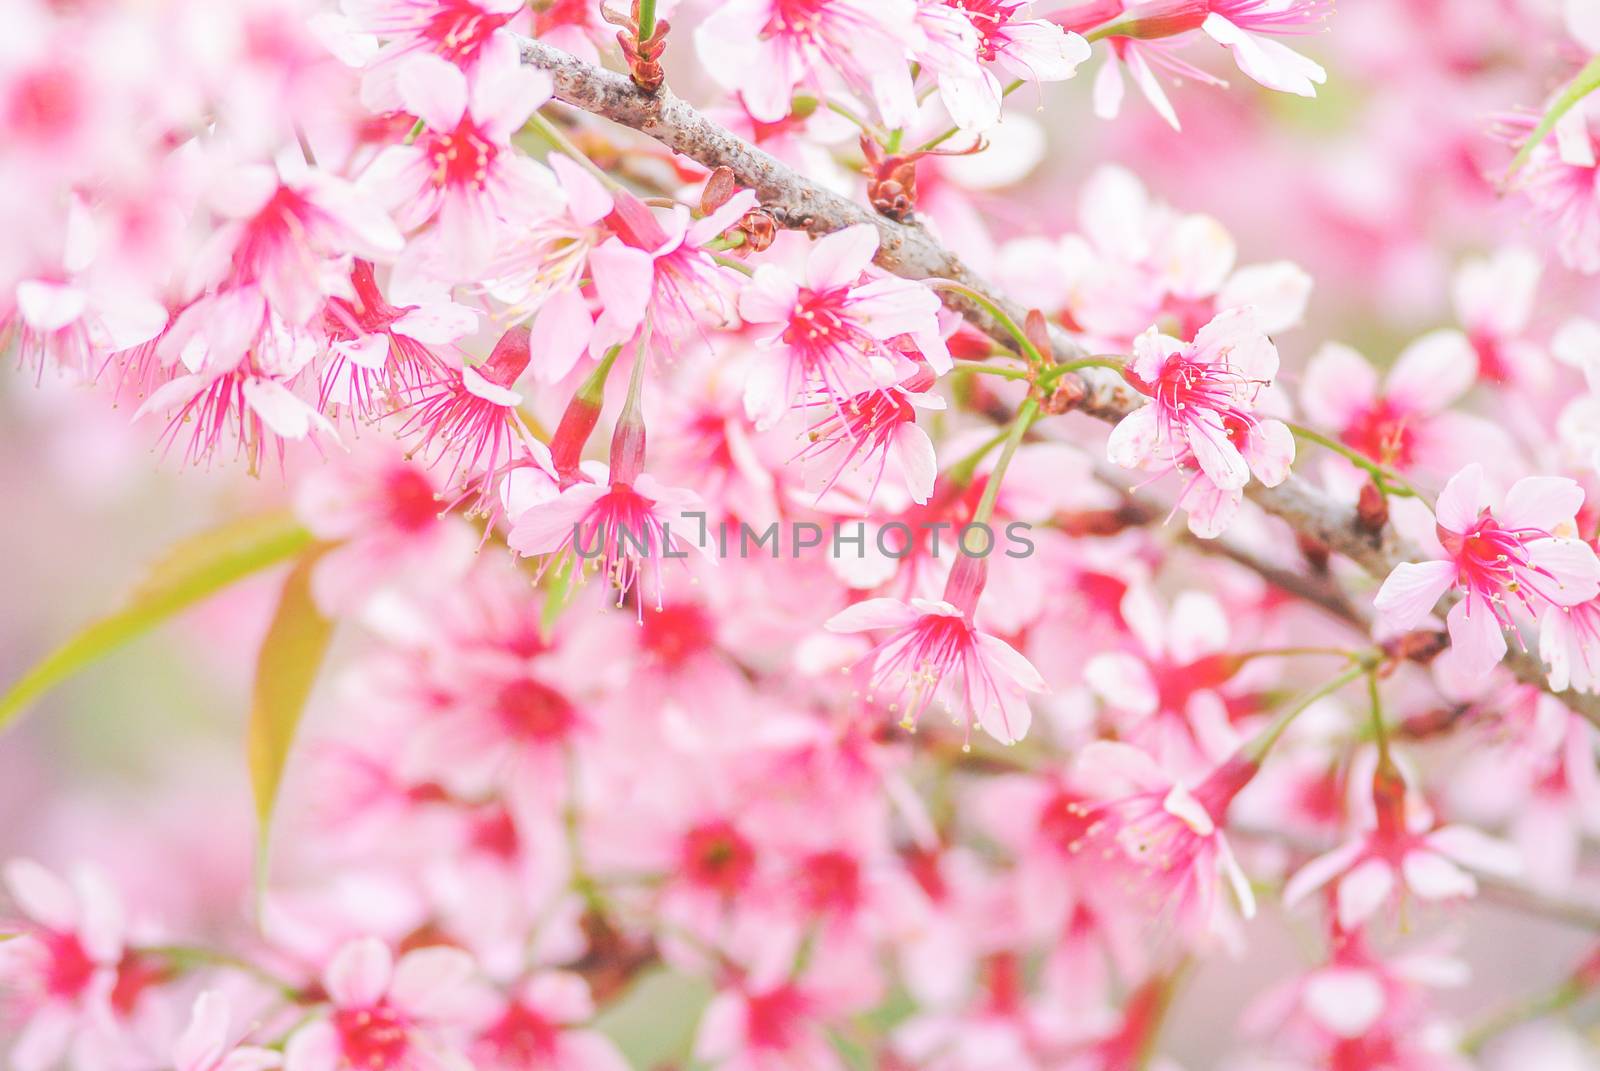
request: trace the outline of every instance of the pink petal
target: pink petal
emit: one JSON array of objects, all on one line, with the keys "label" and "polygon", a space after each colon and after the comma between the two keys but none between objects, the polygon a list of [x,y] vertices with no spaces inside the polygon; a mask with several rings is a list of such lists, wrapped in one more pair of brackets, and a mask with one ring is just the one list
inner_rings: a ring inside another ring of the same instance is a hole
[{"label": "pink petal", "polygon": [[1344,430],[1375,401],[1379,377],[1369,362],[1357,351],[1340,343],[1331,342],[1323,345],[1312,357],[1306,368],[1299,397],[1301,406],[1313,423],[1332,429]]},{"label": "pink petal", "polygon": [[417,949],[406,953],[395,966],[393,980],[388,990],[389,1000],[398,1008],[419,1018],[444,1019],[460,1012],[467,984],[477,968],[471,955],[461,949],[439,946]]},{"label": "pink petal", "polygon": [[1529,477],[1517,481],[1508,492],[1501,508],[1495,511],[1496,518],[1505,526],[1515,528],[1531,528],[1546,532],[1553,532],[1564,524],[1570,524],[1583,503],[1585,496],[1583,488],[1574,480],[1558,477]]},{"label": "pink petal", "polygon": [[654,262],[650,255],[612,237],[589,253],[589,262],[597,294],[610,319],[621,327],[630,329],[641,322],[652,293],[654,280]]},{"label": "pink petal", "polygon": [[1147,716],[1156,712],[1159,702],[1157,690],[1144,661],[1130,654],[1110,652],[1093,656],[1084,667],[1083,674],[1084,680],[1097,695],[1115,707],[1128,713]]},{"label": "pink petal", "polygon": [[1107,441],[1107,456],[1109,461],[1124,468],[1138,469],[1156,448],[1159,431],[1157,416],[1153,406],[1147,404],[1135,410],[1122,419],[1113,429]]},{"label": "pink petal", "polygon": [[1600,561],[1588,543],[1577,539],[1539,539],[1526,545],[1531,568],[1550,574],[1555,579],[1541,578],[1536,586],[1558,606],[1574,606],[1588,601],[1600,594]]},{"label": "pink petal", "polygon": [[1386,378],[1384,394],[1408,408],[1428,414],[1445,408],[1470,390],[1477,378],[1478,362],[1476,352],[1464,334],[1457,330],[1443,329],[1427,333],[1407,346]]},{"label": "pink petal", "polygon": [[1521,855],[1514,846],[1471,827],[1458,825],[1443,827],[1427,835],[1425,841],[1430,848],[1458,863],[1484,873],[1506,878],[1515,877],[1522,872]]},{"label": "pink petal", "polygon": [[847,633],[883,629],[903,629],[915,623],[922,615],[905,603],[891,598],[874,598],[854,604],[827,619],[823,627],[832,632]]},{"label": "pink petal", "polygon": [[535,377],[542,382],[551,383],[560,381],[570,372],[587,348],[594,330],[594,324],[587,303],[576,290],[562,290],[552,295],[540,309],[533,325],[531,339],[533,351],[537,356],[534,366]]},{"label": "pink petal", "polygon": [[1299,869],[1286,883],[1283,890],[1283,903],[1286,908],[1293,908],[1312,893],[1321,888],[1351,867],[1366,851],[1365,841],[1353,840],[1312,859]]},{"label": "pink petal", "polygon": [[1471,896],[1476,892],[1477,884],[1473,877],[1441,855],[1421,849],[1408,852],[1402,860],[1402,869],[1408,889],[1423,899],[1432,900]]},{"label": "pink petal", "polygon": [[1467,465],[1450,478],[1436,500],[1435,515],[1439,525],[1449,531],[1460,533],[1467,531],[1477,522],[1480,512],[1487,504],[1483,487],[1484,474],[1482,465],[1475,462]]},{"label": "pink petal", "polygon": [[1384,628],[1398,631],[1416,627],[1431,613],[1438,601],[1456,582],[1457,572],[1455,564],[1449,561],[1431,561],[1418,563],[1402,563],[1396,566],[1380,588],[1374,602]]},{"label": "pink petal", "polygon": [[393,958],[389,948],[382,940],[369,937],[347,942],[336,954],[324,972],[324,987],[337,1005],[344,1007],[365,1007],[373,1005],[385,995],[392,977]]},{"label": "pink petal", "polygon": [[574,221],[584,226],[594,225],[612,212],[615,202],[609,192],[589,171],[559,152],[550,156],[548,163],[555,174],[567,198],[567,211]]},{"label": "pink petal", "polygon": [[1373,971],[1346,967],[1329,967],[1315,972],[1307,979],[1303,992],[1306,1010],[1325,1028],[1341,1038],[1359,1038],[1375,1024],[1386,1008],[1387,996],[1381,980]]},{"label": "pink petal", "polygon": [[1384,860],[1373,858],[1359,865],[1339,882],[1337,897],[1337,913],[1341,926],[1348,930],[1355,930],[1387,900],[1393,890],[1395,878],[1390,866]]},{"label": "pink petal", "polygon": [[435,54],[420,52],[406,58],[396,75],[396,86],[407,111],[419,117],[434,131],[447,132],[455,130],[466,110],[468,90],[467,79],[460,69]]},{"label": "pink petal", "polygon": [[879,235],[877,228],[873,224],[861,223],[831,233],[816,241],[808,254],[805,272],[807,286],[814,290],[824,290],[853,285],[870,264],[878,249]]},{"label": "pink petal", "polygon": [[1477,598],[1469,597],[1453,606],[1446,618],[1451,641],[1452,664],[1468,679],[1484,676],[1501,661],[1507,651],[1507,642],[1499,624],[1487,606]]}]

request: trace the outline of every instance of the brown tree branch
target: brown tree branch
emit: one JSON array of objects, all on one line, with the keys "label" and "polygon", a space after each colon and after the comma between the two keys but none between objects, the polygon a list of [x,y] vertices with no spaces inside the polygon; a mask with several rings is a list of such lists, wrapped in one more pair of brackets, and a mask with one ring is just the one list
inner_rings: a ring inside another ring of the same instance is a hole
[{"label": "brown tree branch", "polygon": [[[865,222],[876,227],[881,237],[877,263],[894,274],[911,279],[942,278],[956,281],[979,293],[1019,324],[1027,311],[994,290],[918,222],[895,222],[819,185],[713,121],[663,86],[655,92],[642,91],[627,76],[592,65],[538,40],[520,39],[522,61],[551,75],[558,101],[636,130],[706,168],[729,167],[740,184],[755,191],[764,207],[782,226],[820,235]],[[1399,563],[1421,557],[1387,525],[1376,535],[1362,527],[1352,506],[1337,501],[1293,474],[1276,488],[1252,483],[1246,492],[1257,505],[1287,523],[1294,531],[1351,559],[1376,579],[1384,577]],[[1114,369],[1089,367],[1079,372],[1087,392],[1076,408],[1099,419],[1115,423],[1144,402]],[[941,290],[940,299],[1002,345],[1014,346],[1011,337],[982,307],[959,294]],[[1549,691],[1548,681],[1536,657],[1513,649],[1504,664],[1519,680]],[[1570,693],[1560,696],[1570,708],[1600,727],[1600,697]],[[1064,361],[1084,356],[1081,348],[1061,328],[1050,327],[1056,358]]]}]

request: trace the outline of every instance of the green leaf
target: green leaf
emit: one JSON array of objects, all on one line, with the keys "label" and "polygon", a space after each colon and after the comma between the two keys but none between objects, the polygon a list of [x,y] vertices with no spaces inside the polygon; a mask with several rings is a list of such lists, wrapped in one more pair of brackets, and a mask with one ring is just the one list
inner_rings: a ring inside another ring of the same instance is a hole
[{"label": "green leaf", "polygon": [[284,582],[277,607],[258,654],[247,737],[247,756],[258,821],[258,889],[264,881],[272,815],[295,733],[331,639],[334,623],[319,612],[311,594],[311,572],[327,546],[318,544],[302,555]]},{"label": "green leaf", "polygon": [[177,543],[152,566],[144,580],[129,593],[122,608],[88,625],[42,660],[0,698],[0,730],[6,727],[30,702],[117,647],[154,627],[182,610],[253,573],[290,557],[310,544],[313,537],[285,511],[239,519]]},{"label": "green leaf", "polygon": [[1563,117],[1580,101],[1600,86],[1600,56],[1596,56],[1577,74],[1573,80],[1554,102],[1516,154],[1507,170],[1507,180],[1513,177],[1527,161],[1536,147],[1545,139]]}]

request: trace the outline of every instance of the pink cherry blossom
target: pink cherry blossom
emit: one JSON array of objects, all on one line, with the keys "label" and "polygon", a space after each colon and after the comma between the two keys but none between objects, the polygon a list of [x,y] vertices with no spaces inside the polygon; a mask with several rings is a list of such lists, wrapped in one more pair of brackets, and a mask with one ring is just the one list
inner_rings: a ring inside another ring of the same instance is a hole
[{"label": "pink cherry blossom", "polygon": [[696,28],[694,43],[708,73],[727,90],[737,93],[752,116],[763,122],[777,122],[789,115],[793,93],[800,87],[825,91],[830,73],[836,73],[850,89],[875,104],[884,121],[893,127],[907,122],[916,112],[916,100],[907,65],[914,38],[916,0],[733,0],[722,5]]},{"label": "pink cherry blossom", "polygon": [[1512,448],[1504,433],[1490,421],[1450,408],[1473,387],[1478,373],[1478,359],[1467,339],[1457,331],[1442,330],[1428,333],[1406,346],[1381,384],[1374,369],[1357,351],[1338,343],[1325,343],[1308,364],[1300,397],[1305,412],[1316,425],[1335,431],[1342,442],[1382,465],[1401,471],[1443,475],[1459,467],[1462,455],[1480,457],[1486,462],[1503,463]]},{"label": "pink cherry blossom", "polygon": [[663,485],[650,475],[618,464],[614,471],[599,463],[585,463],[583,481],[573,483],[546,500],[528,505],[514,520],[507,540],[514,550],[527,557],[546,557],[545,569],[570,554],[577,556],[563,565],[583,577],[593,570],[615,589],[619,607],[632,595],[637,599],[637,613],[643,618],[645,602],[653,597],[656,610],[664,606],[663,562],[687,557],[690,547],[704,555],[701,502],[693,492]]},{"label": "pink cherry blossom", "polygon": [[1255,417],[1256,399],[1278,371],[1278,354],[1270,339],[1257,327],[1249,307],[1222,313],[1198,332],[1192,343],[1184,343],[1151,329],[1137,339],[1125,376],[1151,401],[1123,419],[1114,430],[1107,446],[1109,459],[1126,467],[1140,467],[1153,458],[1174,464],[1186,453],[1192,455],[1198,468],[1221,490],[1242,488],[1250,478],[1253,460],[1245,455],[1247,441],[1267,472],[1281,480],[1293,458],[1293,442],[1282,422]]},{"label": "pink cherry blossom", "polygon": [[1522,867],[1514,849],[1466,825],[1437,825],[1425,804],[1415,798],[1396,767],[1379,765],[1369,779],[1352,777],[1352,790],[1368,789],[1355,797],[1357,820],[1362,831],[1341,846],[1306,863],[1285,885],[1284,902],[1290,908],[1326,885],[1333,888],[1339,925],[1348,930],[1357,930],[1392,897],[1401,883],[1415,896],[1428,901],[1473,896],[1477,890],[1476,881],[1464,867],[1502,878],[1515,876]]},{"label": "pink cherry blossom", "polygon": [[190,1023],[175,1045],[173,1060],[176,1071],[265,1071],[281,1066],[283,1056],[275,1051],[254,1045],[238,1045],[230,1031],[230,1011],[227,999],[221,992],[213,990],[202,993],[195,1002]]},{"label": "pink cherry blossom", "polygon": [[491,268],[490,294],[507,303],[512,314],[532,317],[532,345],[539,358],[532,367],[539,380],[555,383],[566,376],[590,347],[595,319],[579,285],[596,270],[589,265],[589,254],[611,235],[602,222],[613,213],[615,201],[598,179],[562,156],[549,160],[564,196],[557,205],[532,215],[522,228],[510,231]]},{"label": "pink cherry blossom", "polygon": [[477,324],[477,315],[470,309],[447,302],[399,306],[392,305],[379,289],[372,264],[358,260],[351,271],[351,296],[330,298],[322,313],[323,328],[329,342],[329,358],[323,368],[320,405],[323,410],[348,410],[355,418],[374,419],[392,410],[409,392],[437,378],[448,367],[446,358],[434,348],[452,343],[470,332]]},{"label": "pink cherry blossom", "polygon": [[1255,898],[1221,827],[1231,801],[1255,774],[1256,764],[1236,756],[1215,767],[1191,789],[1167,775],[1145,752],[1126,744],[1098,740],[1080,751],[1076,768],[1099,802],[1079,806],[1078,812],[1085,820],[1081,845],[1085,852],[1098,852],[1130,881],[1130,893],[1145,898],[1147,911],[1168,917],[1187,941],[1199,942],[1224,932],[1226,925],[1218,892],[1225,883],[1245,918],[1255,915]]},{"label": "pink cherry blossom", "polygon": [[988,65],[995,65],[1009,77],[1029,79],[1039,82],[1068,80],[1091,52],[1084,38],[1043,19],[1030,17],[1031,0],[942,0],[942,4],[925,5],[921,15],[925,21],[931,16],[957,20],[959,28],[968,31],[961,43],[972,48],[964,62],[939,72],[941,102],[959,127],[982,132],[999,121],[1003,94],[1002,81]]},{"label": "pink cherry blossom", "polygon": [[891,631],[892,635],[873,649],[870,683],[876,698],[885,701],[890,712],[900,714],[902,724],[912,728],[934,702],[939,701],[969,735],[973,722],[1002,743],[1013,743],[1025,736],[1032,720],[1026,693],[1044,691],[1044,682],[1032,665],[1005,642],[976,628],[971,617],[983,586],[980,559],[963,558],[951,575],[943,600],[912,599],[908,602],[885,598],[871,599],[853,605],[830,618],[824,627],[834,632]]},{"label": "pink cherry blossom", "polygon": [[523,397],[512,388],[531,360],[530,330],[518,326],[503,333],[487,361],[442,372],[438,378],[418,385],[408,409],[410,415],[399,434],[417,438],[414,451],[432,455],[433,464],[450,459],[448,483],[462,487],[462,498],[474,497],[474,511],[492,512],[500,494],[500,480],[520,465],[529,464],[546,472],[554,472],[548,448],[529,432],[518,409]]},{"label": "pink cherry blossom", "polygon": [[386,944],[375,938],[360,938],[344,944],[327,964],[321,980],[331,1004],[329,1015],[296,1030],[287,1043],[283,1064],[285,1071],[336,1071],[349,1067],[369,1068],[373,1071],[430,1071],[451,1065],[440,1058],[433,1036],[437,1030],[462,1024],[471,1013],[472,958],[459,949],[440,947],[416,949],[396,959]]},{"label": "pink cherry blossom", "polygon": [[228,176],[213,200],[226,222],[215,230],[196,267],[200,282],[220,290],[252,285],[258,287],[274,313],[295,326],[306,324],[344,281],[348,263],[335,258],[349,252],[368,259],[392,259],[402,249],[402,237],[390,217],[346,181],[308,167],[296,153],[284,153],[275,167],[252,167]]},{"label": "pink cherry blossom", "polygon": [[1303,96],[1315,96],[1315,85],[1326,81],[1326,73],[1320,65],[1271,38],[1275,36],[1308,34],[1320,31],[1333,6],[1332,0],[1211,0],[1202,28],[1206,34],[1229,49],[1242,72],[1266,87]]},{"label": "pink cherry blossom", "polygon": [[20,936],[0,945],[0,978],[15,995],[10,1012],[21,1020],[8,1028],[16,1031],[11,1061],[22,1071],[41,1071],[55,1065],[71,1046],[80,1027],[102,1023],[110,1016],[109,1002],[124,949],[123,920],[120,906],[102,874],[81,870],[70,884],[31,860],[15,860],[6,865],[4,877],[7,890],[26,918]]},{"label": "pink cherry blossom", "polygon": [[1569,527],[1585,496],[1575,481],[1553,477],[1531,477],[1518,481],[1506,495],[1500,508],[1492,508],[1482,467],[1472,463],[1453,476],[1439,496],[1436,511],[1440,557],[1426,562],[1401,564],[1388,576],[1375,599],[1381,628],[1398,631],[1417,627],[1448,591],[1461,593],[1447,618],[1455,663],[1465,676],[1482,676],[1499,663],[1508,648],[1502,630],[1515,628],[1514,608],[1519,607],[1536,617],[1549,607],[1573,607],[1600,595],[1600,562],[1586,542],[1553,534]]},{"label": "pink cherry blossom", "polygon": [[488,1071],[516,1071],[541,1062],[572,1071],[626,1071],[630,1065],[610,1039],[582,1025],[595,1014],[588,986],[579,975],[558,971],[538,973],[521,982],[502,1010],[497,1011],[480,1032],[472,1050],[476,1066]]},{"label": "pink cherry blossom", "polygon": [[871,485],[866,497],[870,504],[891,460],[912,501],[924,505],[933,493],[937,470],[933,444],[916,420],[918,409],[944,409],[943,399],[926,391],[935,378],[926,366],[901,383],[858,393],[839,406],[826,396],[815,405],[824,413],[806,432],[808,441],[799,456],[820,462],[828,471],[818,493],[825,496],[849,469],[870,477]]},{"label": "pink cherry blossom", "polygon": [[552,181],[543,167],[511,149],[508,138],[552,93],[548,76],[519,66],[496,68],[471,84],[457,68],[429,53],[408,57],[395,76],[406,109],[428,124],[414,144],[389,146],[370,165],[360,180],[389,206],[401,227],[411,232],[433,221],[430,233],[412,244],[408,253],[436,273],[457,278],[471,277],[487,268],[493,255],[496,228],[517,218],[548,195]]},{"label": "pink cherry blossom", "polygon": [[745,387],[746,409],[759,426],[771,424],[814,391],[843,414],[854,395],[891,386],[913,369],[889,340],[910,335],[936,375],[948,371],[951,363],[936,321],[939,303],[933,291],[913,283],[889,278],[861,281],[878,247],[877,230],[861,223],[818,240],[810,249],[802,282],[767,264],[761,267],[740,296],[739,314],[749,323],[776,325],[762,343],[773,352],[752,365]]}]

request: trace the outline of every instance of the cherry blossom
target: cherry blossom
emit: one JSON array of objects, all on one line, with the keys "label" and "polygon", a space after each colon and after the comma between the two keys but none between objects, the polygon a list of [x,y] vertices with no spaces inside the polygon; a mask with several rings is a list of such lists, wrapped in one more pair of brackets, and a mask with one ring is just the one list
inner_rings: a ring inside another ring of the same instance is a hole
[{"label": "cherry blossom", "polygon": [[937,324],[938,299],[929,289],[897,279],[861,281],[879,244],[876,229],[863,223],[818,240],[808,253],[803,282],[772,266],[762,266],[740,297],[740,314],[748,323],[776,325],[764,341],[773,356],[754,364],[745,385],[745,407],[759,425],[770,424],[810,392],[815,392],[845,420],[845,408],[858,394],[895,385],[899,377],[913,370],[899,350],[888,344],[900,335],[912,336],[920,354],[937,375],[949,370],[949,357]]},{"label": "cherry blossom", "polygon": [[1513,485],[1499,509],[1492,508],[1482,467],[1472,463],[1453,476],[1439,496],[1436,509],[1441,557],[1426,562],[1400,564],[1386,579],[1375,600],[1383,629],[1401,630],[1418,626],[1447,592],[1458,590],[1463,597],[1449,609],[1447,618],[1455,663],[1465,676],[1482,676],[1502,660],[1508,647],[1502,630],[1516,627],[1512,609],[1519,606],[1536,616],[1549,607],[1576,607],[1600,594],[1600,562],[1586,542],[1553,534],[1569,526],[1583,499],[1582,487],[1568,479],[1529,476]]}]

